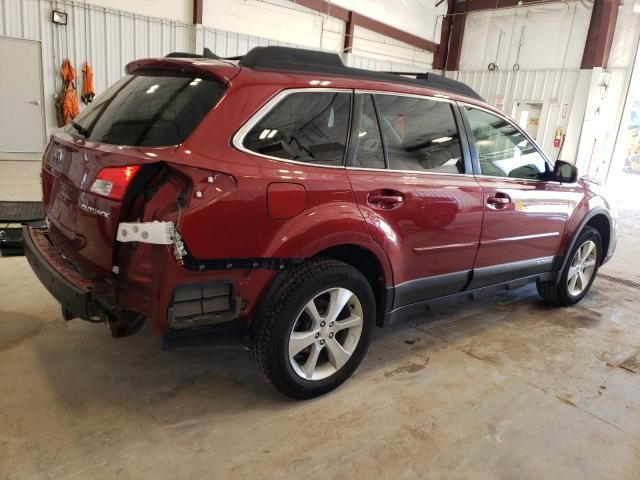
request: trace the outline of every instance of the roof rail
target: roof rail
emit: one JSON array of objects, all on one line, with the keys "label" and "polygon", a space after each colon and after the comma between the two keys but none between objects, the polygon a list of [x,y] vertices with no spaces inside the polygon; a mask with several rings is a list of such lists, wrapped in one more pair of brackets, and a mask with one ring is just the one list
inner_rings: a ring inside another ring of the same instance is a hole
[{"label": "roof rail", "polygon": [[[483,100],[481,96],[470,87],[463,83],[432,72],[419,73],[389,72],[383,72],[360,69],[345,66],[338,54],[297,48],[277,46],[254,47],[245,55],[240,58],[238,65],[254,69],[319,73],[388,82],[407,84],[431,88]],[[412,75],[416,78],[407,78]]]}]

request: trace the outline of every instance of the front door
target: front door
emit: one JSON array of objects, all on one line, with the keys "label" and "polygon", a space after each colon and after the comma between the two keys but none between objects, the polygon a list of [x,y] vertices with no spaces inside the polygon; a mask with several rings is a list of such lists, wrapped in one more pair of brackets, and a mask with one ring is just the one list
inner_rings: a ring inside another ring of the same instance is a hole
[{"label": "front door", "polygon": [[42,79],[40,49],[40,42],[4,37],[0,37],[0,64],[6,69],[0,77],[0,103],[5,114],[0,116],[0,152],[33,153],[42,153],[44,145],[44,131],[42,93]]},{"label": "front door", "polygon": [[531,141],[511,122],[503,117],[483,109],[465,106],[463,110],[472,139],[471,149],[478,181],[482,188],[484,200],[484,217],[481,239],[470,289],[550,271],[561,243],[569,215],[581,197],[578,185],[564,185],[550,179],[552,167]]},{"label": "front door", "polygon": [[459,132],[455,106],[449,102],[422,97],[364,93],[357,96],[352,136],[357,142],[357,148],[349,160],[348,174],[356,201],[373,237],[388,253],[393,269],[395,289],[394,308],[461,291],[469,281],[480,236],[482,209],[482,190],[471,173],[469,160],[463,153],[463,144]]}]

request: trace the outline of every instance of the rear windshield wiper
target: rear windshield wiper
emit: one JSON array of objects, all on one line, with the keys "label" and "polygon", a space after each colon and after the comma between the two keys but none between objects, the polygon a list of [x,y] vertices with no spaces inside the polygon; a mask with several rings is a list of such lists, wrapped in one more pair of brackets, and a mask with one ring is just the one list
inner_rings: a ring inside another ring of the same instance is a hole
[{"label": "rear windshield wiper", "polygon": [[73,122],[72,120],[71,124],[81,135],[87,138],[88,138],[90,133],[89,130],[83,127],[79,124],[77,122]]}]

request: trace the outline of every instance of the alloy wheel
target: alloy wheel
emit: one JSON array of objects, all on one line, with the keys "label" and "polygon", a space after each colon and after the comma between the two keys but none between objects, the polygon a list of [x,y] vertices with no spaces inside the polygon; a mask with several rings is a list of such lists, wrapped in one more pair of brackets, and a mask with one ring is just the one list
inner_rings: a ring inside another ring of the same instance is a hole
[{"label": "alloy wheel", "polygon": [[588,287],[595,271],[598,257],[597,246],[592,240],[588,240],[579,247],[576,251],[571,262],[567,278],[567,284],[569,293],[573,296],[578,296]]},{"label": "alloy wheel", "polygon": [[316,295],[307,302],[297,317],[290,335],[288,349],[290,364],[297,375],[307,380],[322,380],[338,372],[349,360],[358,346],[363,327],[363,309],[360,301],[354,293],[345,288],[331,288]]}]

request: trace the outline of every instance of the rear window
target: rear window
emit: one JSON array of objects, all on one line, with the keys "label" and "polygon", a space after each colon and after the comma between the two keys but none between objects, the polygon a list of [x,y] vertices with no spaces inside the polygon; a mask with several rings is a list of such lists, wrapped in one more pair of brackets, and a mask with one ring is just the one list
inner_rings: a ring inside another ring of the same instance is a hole
[{"label": "rear window", "polygon": [[184,142],[209,111],[221,98],[226,88],[219,82],[191,75],[187,76],[137,76],[125,77],[102,94],[76,118],[75,123],[81,128],[69,127],[76,134],[80,134],[93,141],[117,145],[157,147],[175,145]]}]

